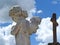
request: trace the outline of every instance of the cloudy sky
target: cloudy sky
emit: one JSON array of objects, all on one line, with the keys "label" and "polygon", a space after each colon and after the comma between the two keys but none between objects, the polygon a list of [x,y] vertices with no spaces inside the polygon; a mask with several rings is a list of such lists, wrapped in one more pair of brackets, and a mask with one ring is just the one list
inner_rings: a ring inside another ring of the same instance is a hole
[{"label": "cloudy sky", "polygon": [[[59,25],[58,25],[58,27],[57,27],[57,40],[58,40],[58,42],[60,42],[60,38],[59,38],[60,37],[60,30],[59,29],[60,28],[60,0],[0,0],[0,45],[15,45],[15,39],[14,36],[11,35],[10,32],[11,32],[11,27],[14,25],[15,25],[15,22],[12,21],[12,19],[9,17],[9,11],[11,9],[11,7],[15,6],[15,5],[19,5],[20,7],[22,7],[23,10],[27,10],[29,16],[27,19],[31,18],[32,16],[39,16],[40,18],[42,18],[41,24],[39,25],[39,28],[35,34],[33,34],[30,36],[30,42],[31,42],[31,45],[47,45],[50,42],[54,41],[52,40],[52,22],[50,22],[50,19],[51,19],[53,13],[56,13],[57,14],[57,21]],[[12,43],[13,42],[13,43]],[[12,43],[12,44],[11,44]]]}]

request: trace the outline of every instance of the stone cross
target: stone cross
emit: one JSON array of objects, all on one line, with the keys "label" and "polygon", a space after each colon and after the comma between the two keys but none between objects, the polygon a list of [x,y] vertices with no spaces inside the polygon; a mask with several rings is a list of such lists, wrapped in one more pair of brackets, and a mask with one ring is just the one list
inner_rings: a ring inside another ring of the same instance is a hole
[{"label": "stone cross", "polygon": [[60,45],[57,41],[57,37],[56,28],[58,25],[57,21],[56,20],[56,14],[54,12],[50,21],[53,23],[53,43],[49,43],[48,45]]},{"label": "stone cross", "polygon": [[57,39],[56,28],[58,25],[57,21],[56,20],[56,14],[54,12],[53,15],[51,19],[51,20],[53,24],[53,42],[54,44],[57,43]]}]

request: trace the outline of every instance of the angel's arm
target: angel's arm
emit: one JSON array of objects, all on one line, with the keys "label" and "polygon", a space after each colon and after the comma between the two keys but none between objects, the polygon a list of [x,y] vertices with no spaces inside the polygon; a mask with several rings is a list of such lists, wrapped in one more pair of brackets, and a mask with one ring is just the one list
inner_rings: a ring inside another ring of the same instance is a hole
[{"label": "angel's arm", "polygon": [[19,25],[14,26],[16,27],[12,27],[14,28],[11,32],[12,35],[16,35],[18,33],[19,29]]}]

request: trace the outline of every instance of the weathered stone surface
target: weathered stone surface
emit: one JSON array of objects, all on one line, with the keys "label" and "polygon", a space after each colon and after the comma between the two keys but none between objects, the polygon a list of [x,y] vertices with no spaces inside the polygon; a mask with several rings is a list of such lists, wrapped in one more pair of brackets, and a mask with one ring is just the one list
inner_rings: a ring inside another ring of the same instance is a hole
[{"label": "weathered stone surface", "polygon": [[[15,35],[16,43],[16,45],[30,45],[30,39],[29,39],[31,34],[36,32],[36,31],[38,28],[38,24],[40,24],[41,20],[39,17],[33,17],[30,21],[32,22],[29,22],[29,21],[25,19],[28,15],[26,11],[23,10],[19,7],[13,7],[13,9],[11,9],[9,13],[10,17],[12,17],[12,20],[16,22],[17,23],[15,27],[14,25],[14,28],[11,32],[12,35]],[[17,12],[14,12],[15,11]]]}]

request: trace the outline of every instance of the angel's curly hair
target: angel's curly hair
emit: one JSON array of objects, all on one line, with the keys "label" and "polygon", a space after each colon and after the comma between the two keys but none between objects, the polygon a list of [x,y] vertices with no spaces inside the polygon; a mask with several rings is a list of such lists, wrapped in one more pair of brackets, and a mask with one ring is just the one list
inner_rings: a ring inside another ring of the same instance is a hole
[{"label": "angel's curly hair", "polygon": [[14,17],[12,16],[16,17],[14,16],[20,16],[18,17],[23,16],[24,18],[28,17],[28,15],[27,11],[22,10],[22,8],[20,7],[13,7],[9,12],[9,16]]}]

